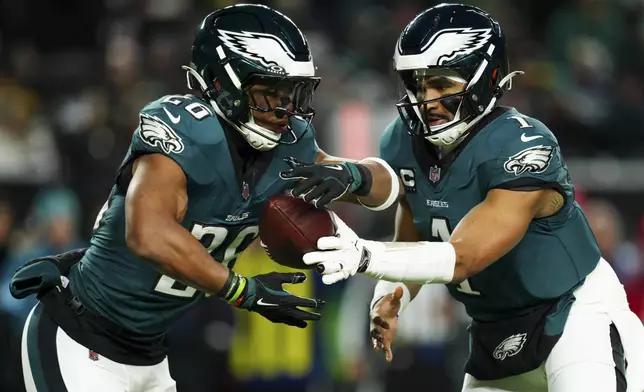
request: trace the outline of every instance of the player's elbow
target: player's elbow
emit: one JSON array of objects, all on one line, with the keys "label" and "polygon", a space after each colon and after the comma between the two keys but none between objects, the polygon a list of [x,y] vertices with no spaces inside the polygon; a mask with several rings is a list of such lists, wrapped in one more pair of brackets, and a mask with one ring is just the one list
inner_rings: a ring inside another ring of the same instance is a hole
[{"label": "player's elbow", "polygon": [[488,264],[482,254],[474,249],[470,249],[453,244],[455,249],[456,259],[452,283],[459,283],[475,275],[484,269]]},{"label": "player's elbow", "polygon": [[154,238],[158,238],[155,232],[155,227],[152,225],[147,225],[134,222],[128,222],[126,225],[126,233],[125,238],[128,249],[138,256],[144,258],[153,258],[155,253]]},{"label": "player's elbow", "polygon": [[451,283],[458,284],[476,274],[470,266],[463,263],[456,263],[454,271],[454,275]]}]

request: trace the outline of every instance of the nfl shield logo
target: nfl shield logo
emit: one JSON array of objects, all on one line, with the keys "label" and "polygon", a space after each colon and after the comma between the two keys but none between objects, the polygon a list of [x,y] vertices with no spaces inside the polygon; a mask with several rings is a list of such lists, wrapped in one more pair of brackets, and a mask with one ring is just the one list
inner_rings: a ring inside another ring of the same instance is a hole
[{"label": "nfl shield logo", "polygon": [[435,165],[432,167],[430,167],[429,178],[429,180],[435,183],[439,181],[440,180],[441,168]]},{"label": "nfl shield logo", "polygon": [[98,361],[99,359],[99,355],[95,352],[93,350],[89,350],[89,359],[93,361]]},{"label": "nfl shield logo", "polygon": [[243,182],[242,187],[242,196],[246,201],[248,198],[250,193],[249,186],[247,182]]}]

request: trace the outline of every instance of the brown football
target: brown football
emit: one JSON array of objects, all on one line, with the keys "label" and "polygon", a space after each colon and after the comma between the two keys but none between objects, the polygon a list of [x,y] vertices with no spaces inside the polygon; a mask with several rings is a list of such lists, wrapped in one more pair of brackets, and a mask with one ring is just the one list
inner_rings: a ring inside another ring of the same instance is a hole
[{"label": "brown football", "polygon": [[261,241],[269,256],[277,263],[295,269],[308,269],[313,268],[303,263],[302,258],[304,254],[315,250],[318,239],[322,237],[335,235],[336,229],[330,211],[324,208],[319,209],[300,199],[285,195],[271,197],[264,206],[259,219],[259,233]]}]

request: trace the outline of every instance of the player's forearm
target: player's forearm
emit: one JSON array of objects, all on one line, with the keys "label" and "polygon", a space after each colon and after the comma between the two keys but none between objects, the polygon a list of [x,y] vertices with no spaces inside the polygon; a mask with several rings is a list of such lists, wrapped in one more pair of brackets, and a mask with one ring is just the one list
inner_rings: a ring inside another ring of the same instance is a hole
[{"label": "player's forearm", "polygon": [[395,173],[387,163],[377,158],[367,158],[357,163],[367,169],[369,179],[367,184],[363,187],[360,193],[356,192],[356,198],[365,207],[376,210],[382,210],[389,207],[401,197],[403,188],[400,185],[400,181]]},{"label": "player's forearm", "polygon": [[431,242],[383,242],[365,241],[365,245],[369,252],[368,257],[364,257],[365,261],[357,271],[378,279],[393,282],[400,282],[421,285],[431,283],[450,283],[455,278],[456,256],[453,246],[449,243]]},{"label": "player's forearm", "polygon": [[529,215],[522,217],[510,211],[504,212],[496,208],[488,208],[483,203],[469,212],[459,224],[452,234],[449,242],[402,242],[380,243],[369,242],[368,247],[371,251],[370,261],[363,272],[378,279],[396,282],[417,283],[458,283],[478,273],[510,251],[522,238],[526,231],[530,221]]},{"label": "player's forearm", "polygon": [[127,241],[128,247],[139,256],[154,264],[156,268],[169,276],[206,293],[219,294],[225,286],[230,274],[229,269],[212,259],[202,245],[184,228],[176,222],[162,223],[151,222],[142,228],[128,230]]},{"label": "player's forearm", "polygon": [[[476,249],[478,245],[462,244],[455,245],[451,242],[378,243],[370,243],[368,246],[371,252],[370,261],[362,272],[377,279],[393,282],[401,282],[415,284],[444,283],[458,283],[474,275],[507,253],[500,250],[488,253],[481,252]],[[498,249],[503,249],[500,245]]]}]

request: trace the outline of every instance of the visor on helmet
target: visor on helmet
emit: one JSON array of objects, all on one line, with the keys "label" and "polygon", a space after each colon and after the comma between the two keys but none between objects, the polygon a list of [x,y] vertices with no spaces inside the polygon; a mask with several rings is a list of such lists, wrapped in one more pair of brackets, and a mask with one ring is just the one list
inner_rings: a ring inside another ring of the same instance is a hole
[{"label": "visor on helmet", "polygon": [[310,77],[286,77],[263,75],[254,75],[249,78],[248,82],[244,84],[244,88],[249,94],[249,109],[260,112],[275,112],[276,117],[281,118],[285,116],[297,116],[305,120],[314,116],[315,111],[312,107],[314,92],[320,82],[320,78]]}]

